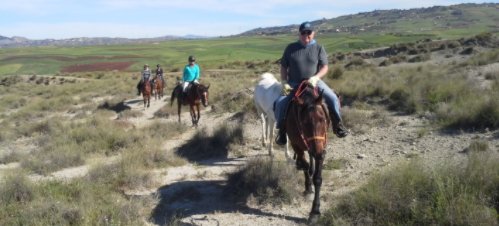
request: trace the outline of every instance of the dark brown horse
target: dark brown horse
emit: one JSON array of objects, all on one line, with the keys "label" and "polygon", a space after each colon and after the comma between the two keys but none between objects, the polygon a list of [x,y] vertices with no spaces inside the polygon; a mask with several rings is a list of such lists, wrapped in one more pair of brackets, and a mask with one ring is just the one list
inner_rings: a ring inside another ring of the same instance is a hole
[{"label": "dark brown horse", "polygon": [[[309,221],[314,222],[320,215],[320,191],[322,183],[322,168],[325,155],[325,148],[327,140],[327,130],[330,120],[329,114],[323,100],[322,90],[319,93],[318,88],[313,89],[307,86],[306,83],[302,83],[296,92],[294,97],[286,114],[285,123],[288,139],[295,153],[296,163],[297,170],[303,170],[305,177],[305,190],[304,194],[308,196],[313,194],[312,185],[312,181],[315,189],[315,192],[312,209],[309,215]],[[307,150],[310,160],[310,164],[307,162],[305,154]],[[313,177],[311,180],[311,174]]]},{"label": "dark brown horse", "polygon": [[[205,107],[209,106],[208,105],[209,93],[208,88],[209,90],[209,84],[207,87],[201,84],[192,83],[192,87],[188,90],[186,98],[187,105],[188,103],[190,107],[190,113],[193,125],[197,127],[200,117],[200,103]],[[181,122],[182,90],[182,85],[180,84],[175,87],[172,93],[171,100],[171,106],[173,103],[176,96],[177,99],[179,122]],[[194,107],[196,105],[197,116]]]},{"label": "dark brown horse", "polygon": [[153,79],[154,88],[155,92],[155,100],[160,99],[163,97],[163,93],[164,85],[161,79],[162,78],[157,77]]},{"label": "dark brown horse", "polygon": [[146,104],[147,102],[147,107],[150,107],[151,92],[152,90],[149,80],[149,79],[145,80],[144,79],[142,86],[142,93],[144,101],[144,108],[146,108]]}]

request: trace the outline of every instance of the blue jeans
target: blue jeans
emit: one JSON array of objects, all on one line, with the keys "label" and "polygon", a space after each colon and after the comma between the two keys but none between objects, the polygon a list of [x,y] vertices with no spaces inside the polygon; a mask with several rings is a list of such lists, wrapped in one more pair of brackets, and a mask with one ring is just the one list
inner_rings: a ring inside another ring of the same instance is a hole
[{"label": "blue jeans", "polygon": [[[321,80],[317,84],[320,90],[324,90],[323,95],[332,117],[336,117],[341,123],[342,120],[340,115],[339,108],[338,99],[335,93]],[[287,103],[294,97],[291,94],[287,96],[281,96],[276,100],[275,111],[275,117],[277,121],[276,128],[279,129],[285,113]],[[289,81],[288,84],[293,88],[300,85],[300,83]]]}]

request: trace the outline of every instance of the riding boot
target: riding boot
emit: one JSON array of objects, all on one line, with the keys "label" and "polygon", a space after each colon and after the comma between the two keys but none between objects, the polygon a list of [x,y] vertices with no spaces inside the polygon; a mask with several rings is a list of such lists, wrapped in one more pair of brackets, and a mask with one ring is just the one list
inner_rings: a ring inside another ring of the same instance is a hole
[{"label": "riding boot", "polygon": [[287,141],[286,131],[285,126],[285,124],[284,119],[282,123],[281,121],[281,125],[278,132],[278,136],[276,137],[275,142],[279,145],[286,145]]},{"label": "riding boot", "polygon": [[347,136],[349,134],[347,130],[342,124],[340,121],[337,126],[336,133],[336,134],[339,138],[343,138]]},{"label": "riding boot", "polygon": [[[335,114],[331,114],[331,121],[333,128],[333,132],[337,137],[342,138],[346,137],[349,134],[347,130],[343,125],[336,116]],[[331,109],[329,109],[329,112],[335,112]]]}]

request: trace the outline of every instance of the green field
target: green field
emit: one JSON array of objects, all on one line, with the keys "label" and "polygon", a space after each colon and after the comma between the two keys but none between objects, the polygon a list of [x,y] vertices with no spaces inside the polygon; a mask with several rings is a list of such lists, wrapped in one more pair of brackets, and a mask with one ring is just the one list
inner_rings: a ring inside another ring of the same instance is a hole
[{"label": "green field", "polygon": [[[41,47],[7,48],[0,49],[0,75],[41,74],[52,74],[61,73],[66,66],[99,62],[136,62],[129,67],[119,71],[139,71],[145,63],[152,65],[161,64],[166,72],[185,66],[189,55],[194,55],[199,65],[204,69],[214,69],[228,62],[241,61],[261,61],[268,60],[275,61],[280,58],[286,45],[298,39],[293,35],[279,35],[281,36],[263,37],[223,38],[196,40],[169,41],[156,44],[142,44],[107,46],[65,47]],[[358,35],[354,36],[343,34],[320,34],[315,37],[317,41],[325,46],[327,52],[331,54],[339,51],[348,52],[374,47],[388,46],[395,43],[414,42],[426,36],[398,36],[386,34],[376,35]],[[107,70],[111,71],[117,69],[110,66]],[[475,35],[470,33],[460,37]],[[447,36],[455,36],[452,32]]]}]

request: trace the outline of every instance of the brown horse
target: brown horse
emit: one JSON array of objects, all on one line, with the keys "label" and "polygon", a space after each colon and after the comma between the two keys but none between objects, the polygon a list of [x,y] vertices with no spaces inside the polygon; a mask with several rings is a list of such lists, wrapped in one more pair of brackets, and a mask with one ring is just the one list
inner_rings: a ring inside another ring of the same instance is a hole
[{"label": "brown horse", "polygon": [[149,80],[150,79],[147,79],[143,81],[142,88],[142,93],[144,101],[144,108],[146,108],[146,104],[147,102],[147,107],[150,107],[151,92],[152,90]]},{"label": "brown horse", "polygon": [[[204,108],[208,106],[209,91],[209,84],[207,87],[201,84],[192,83],[192,87],[188,90],[187,94],[186,101],[190,106],[190,113],[193,125],[197,128],[200,117],[200,104],[203,104]],[[172,106],[175,98],[177,96],[178,114],[179,118],[179,122],[181,122],[181,112],[182,100],[179,98],[182,98],[182,85],[180,84],[175,87],[172,93],[171,100],[171,104]],[[194,107],[195,105],[197,110],[197,116]]]},{"label": "brown horse", "polygon": [[[313,89],[307,86],[306,83],[302,83],[296,92],[295,96],[291,102],[285,119],[285,123],[288,139],[295,153],[296,163],[297,170],[303,170],[305,177],[305,190],[304,194],[308,196],[313,194],[312,183],[314,184],[315,192],[312,209],[309,215],[309,221],[313,222],[317,220],[320,215],[320,191],[322,183],[322,168],[325,155],[325,148],[327,141],[327,129],[330,122],[329,114],[323,100],[322,91],[318,92],[318,88]],[[309,152],[310,164],[306,161],[305,151]],[[312,174],[313,180],[310,179]]]},{"label": "brown horse", "polygon": [[164,85],[161,79],[162,78],[157,77],[153,79],[154,88],[155,92],[155,100],[160,99],[163,97],[163,93]]}]

